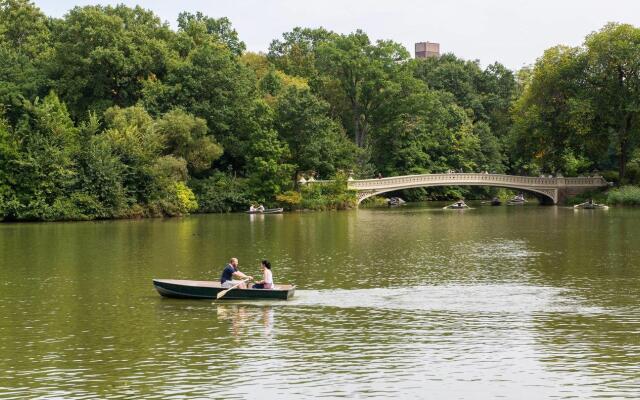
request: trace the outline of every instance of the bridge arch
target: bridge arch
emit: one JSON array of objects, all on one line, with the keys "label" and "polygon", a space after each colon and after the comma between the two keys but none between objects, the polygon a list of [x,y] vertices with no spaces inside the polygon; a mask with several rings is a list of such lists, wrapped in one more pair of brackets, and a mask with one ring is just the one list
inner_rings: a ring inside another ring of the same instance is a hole
[{"label": "bridge arch", "polygon": [[400,188],[386,189],[378,191],[366,191],[358,192],[358,205],[364,200],[368,198],[390,192],[408,189],[426,187],[460,186],[473,186],[496,187],[519,190],[519,191],[539,194],[550,201],[553,205],[557,203],[557,193],[551,193],[547,190],[539,190],[528,188],[524,188],[515,186],[497,185],[459,184],[433,184],[429,185],[421,184],[410,186]]}]

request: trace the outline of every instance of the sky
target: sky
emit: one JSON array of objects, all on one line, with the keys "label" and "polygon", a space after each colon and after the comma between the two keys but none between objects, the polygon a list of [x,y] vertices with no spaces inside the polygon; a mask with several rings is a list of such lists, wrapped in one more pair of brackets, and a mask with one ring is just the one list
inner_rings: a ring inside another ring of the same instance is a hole
[{"label": "sky", "polygon": [[82,0],[35,0],[35,4],[48,16],[61,17],[73,7],[91,4],[115,4],[138,5],[151,10],[175,28],[178,14],[183,11],[200,11],[211,17],[228,17],[249,51],[266,52],[271,41],[295,27],[322,27],[340,33],[349,33],[361,28],[372,40],[385,39],[401,43],[413,54],[415,42],[427,41],[440,43],[441,53],[451,52],[462,58],[479,61],[484,66],[497,61],[514,70],[533,63],[547,48],[560,44],[575,46],[582,44],[586,35],[601,28],[608,22],[629,23],[640,27],[640,1],[636,0],[428,0],[235,0],[193,0],[171,1],[130,0],[110,1]]}]

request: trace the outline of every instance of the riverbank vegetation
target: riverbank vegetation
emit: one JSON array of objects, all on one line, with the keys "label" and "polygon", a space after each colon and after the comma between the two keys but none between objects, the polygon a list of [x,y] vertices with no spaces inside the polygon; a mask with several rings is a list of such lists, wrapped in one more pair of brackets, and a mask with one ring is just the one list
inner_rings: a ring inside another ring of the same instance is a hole
[{"label": "riverbank vegetation", "polygon": [[636,206],[640,205],[640,187],[636,186],[622,186],[622,187],[610,190],[607,194],[607,201],[609,204],[622,205],[631,205]]},{"label": "riverbank vegetation", "polygon": [[[536,175],[542,173],[577,175],[600,171],[627,185],[640,181],[640,79],[634,69],[640,62],[640,28],[612,23],[588,35],[583,46],[572,48],[560,46],[547,50],[532,66],[513,72],[496,62],[485,67],[451,54],[417,61],[401,44],[386,40],[372,42],[364,31],[341,35],[322,28],[296,28],[273,40],[266,54],[248,52],[228,18],[211,18],[200,13],[180,13],[175,31],[150,11],[121,5],[74,7],[63,18],[49,18],[27,0],[0,0],[0,220],[59,220],[183,215],[192,212],[227,212],[246,208],[250,202],[310,209],[347,208],[355,203],[355,194],[346,190],[346,176],[365,177],[444,172],[454,170]],[[415,190],[408,194],[413,200],[468,196],[468,188]],[[300,185],[299,179],[312,177],[326,179],[340,176],[334,185]]]}]

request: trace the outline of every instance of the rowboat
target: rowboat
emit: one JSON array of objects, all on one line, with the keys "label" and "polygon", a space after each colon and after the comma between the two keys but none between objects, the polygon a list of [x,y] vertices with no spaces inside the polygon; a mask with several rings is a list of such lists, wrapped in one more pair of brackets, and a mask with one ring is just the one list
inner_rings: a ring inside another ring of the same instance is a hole
[{"label": "rowboat", "polygon": [[522,194],[519,194],[510,199],[507,203],[507,205],[524,205],[527,201]]},{"label": "rowboat", "polygon": [[[153,285],[161,296],[175,298],[200,299],[215,299],[218,292],[227,289],[221,287],[220,282],[215,281],[176,280],[172,279],[153,279]],[[228,292],[220,300],[287,300],[293,297],[295,290],[295,285],[275,285],[274,289],[240,289],[236,288]]]},{"label": "rowboat", "polygon": [[463,209],[467,209],[470,207],[463,202],[456,202],[456,203],[443,207],[443,209],[456,209],[460,210]]},{"label": "rowboat", "polygon": [[391,206],[397,206],[404,205],[407,203],[402,198],[396,197],[392,197],[388,199],[387,198],[388,205]]},{"label": "rowboat", "polygon": [[256,210],[250,211],[246,211],[247,214],[274,214],[283,213],[284,209],[282,208],[275,208],[273,209],[266,209],[262,211]]},{"label": "rowboat", "polygon": [[591,203],[587,202],[585,203],[579,204],[574,206],[574,209],[608,209],[609,207],[605,205],[601,204]]}]

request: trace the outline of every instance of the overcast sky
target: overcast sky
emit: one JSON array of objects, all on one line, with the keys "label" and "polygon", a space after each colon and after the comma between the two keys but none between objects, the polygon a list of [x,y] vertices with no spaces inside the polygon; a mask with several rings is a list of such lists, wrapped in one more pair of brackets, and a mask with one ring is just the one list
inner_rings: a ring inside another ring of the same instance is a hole
[{"label": "overcast sky", "polygon": [[60,17],[76,5],[121,3],[149,8],[174,27],[177,16],[181,11],[201,11],[210,17],[229,17],[249,51],[266,51],[270,41],[296,26],[309,27],[323,27],[341,33],[349,33],[359,28],[365,31],[371,39],[390,39],[403,44],[413,55],[414,42],[428,41],[441,43],[441,52],[451,52],[466,59],[478,59],[484,66],[497,60],[513,70],[533,63],[546,48],[559,44],[578,45],[583,42],[584,36],[611,21],[629,23],[640,26],[640,1],[636,0],[456,0],[317,0],[313,1],[293,0],[212,0],[153,1],[147,0],[130,1],[56,0],[35,0],[36,4],[49,16]]}]

